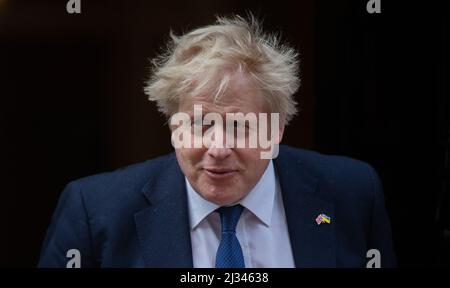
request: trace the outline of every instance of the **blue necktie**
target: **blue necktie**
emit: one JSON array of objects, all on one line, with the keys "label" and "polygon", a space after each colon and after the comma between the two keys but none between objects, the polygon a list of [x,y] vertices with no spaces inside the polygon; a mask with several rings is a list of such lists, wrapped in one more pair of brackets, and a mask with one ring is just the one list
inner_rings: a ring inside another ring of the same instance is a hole
[{"label": "blue necktie", "polygon": [[236,236],[236,227],[243,210],[243,205],[242,207],[240,204],[228,207],[222,207],[217,210],[220,214],[221,222],[221,240],[217,251],[216,258],[216,268],[245,268],[244,258],[240,244]]}]

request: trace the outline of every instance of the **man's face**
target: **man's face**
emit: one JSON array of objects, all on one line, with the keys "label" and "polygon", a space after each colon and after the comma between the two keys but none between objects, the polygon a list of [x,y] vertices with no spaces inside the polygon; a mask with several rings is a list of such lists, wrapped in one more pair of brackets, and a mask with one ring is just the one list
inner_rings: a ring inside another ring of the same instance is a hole
[{"label": "man's face", "polygon": [[[261,159],[261,148],[248,148],[248,144],[245,148],[227,147],[226,142],[227,135],[225,130],[226,113],[255,113],[257,118],[260,113],[269,113],[260,90],[244,75],[236,72],[231,78],[225,94],[220,97],[219,101],[215,102],[209,97],[193,97],[180,101],[179,111],[191,115],[191,122],[196,125],[193,120],[194,105],[202,105],[202,111],[203,117],[206,113],[213,112],[221,114],[224,123],[222,145],[217,145],[213,142],[208,149],[203,144],[201,148],[181,148],[175,149],[178,162],[184,174],[194,189],[205,199],[219,205],[228,205],[237,202],[246,196],[261,178],[269,162],[267,159]],[[284,125],[280,125],[274,129],[280,129],[280,136],[277,142],[281,139]],[[202,127],[203,133],[211,126]],[[176,128],[171,126],[172,131]]]}]

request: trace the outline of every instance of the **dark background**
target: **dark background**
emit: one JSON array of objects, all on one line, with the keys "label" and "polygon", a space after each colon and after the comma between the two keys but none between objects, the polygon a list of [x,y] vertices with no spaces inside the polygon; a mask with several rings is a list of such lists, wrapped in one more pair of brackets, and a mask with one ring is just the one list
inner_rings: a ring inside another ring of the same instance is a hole
[{"label": "dark background", "polygon": [[449,167],[448,38],[448,14],[443,3],[396,1],[381,0],[382,14],[366,13],[366,0],[315,1],[311,0],[283,1],[194,0],[188,1],[131,1],[81,0],[82,14],[69,15],[66,11],[66,0],[0,0],[0,153],[1,157],[0,200],[0,266],[36,266],[46,229],[60,193],[68,181],[144,160],[171,151],[170,136],[163,117],[156,112],[155,105],[147,101],[142,89],[148,74],[148,60],[161,50],[171,27],[178,34],[212,22],[215,14],[244,13],[249,10],[264,19],[264,27],[270,31],[282,31],[284,38],[301,52],[302,86],[296,97],[300,104],[301,113],[286,130],[284,143],[325,153],[346,155],[369,162],[376,168],[383,181],[387,206],[393,228],[393,236],[400,267],[450,267],[450,232],[448,188]]}]

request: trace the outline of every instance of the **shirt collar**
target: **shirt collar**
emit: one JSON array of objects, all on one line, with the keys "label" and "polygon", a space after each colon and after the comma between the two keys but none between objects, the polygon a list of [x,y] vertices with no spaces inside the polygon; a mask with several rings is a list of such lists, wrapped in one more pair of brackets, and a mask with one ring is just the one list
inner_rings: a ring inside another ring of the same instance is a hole
[{"label": "shirt collar", "polygon": [[[270,225],[276,190],[276,180],[274,168],[272,160],[271,160],[263,175],[254,187],[239,203],[251,212],[268,227]],[[188,196],[188,202],[190,222],[190,228],[193,229],[205,218],[211,213],[221,206],[208,201],[199,195],[193,188],[186,177],[185,178]]]},{"label": "shirt collar", "polygon": [[190,184],[186,176],[185,179],[187,189],[189,214],[190,224],[191,231],[206,217],[215,210],[220,207],[220,206],[205,199],[196,192]]}]

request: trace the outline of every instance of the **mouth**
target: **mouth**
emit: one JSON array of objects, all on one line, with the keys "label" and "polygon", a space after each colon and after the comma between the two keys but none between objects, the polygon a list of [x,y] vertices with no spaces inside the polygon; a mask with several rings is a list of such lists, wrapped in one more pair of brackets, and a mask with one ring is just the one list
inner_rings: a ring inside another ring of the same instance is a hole
[{"label": "mouth", "polygon": [[234,169],[212,168],[203,168],[203,170],[208,177],[215,180],[222,180],[230,178],[234,176],[238,173],[238,170]]}]

